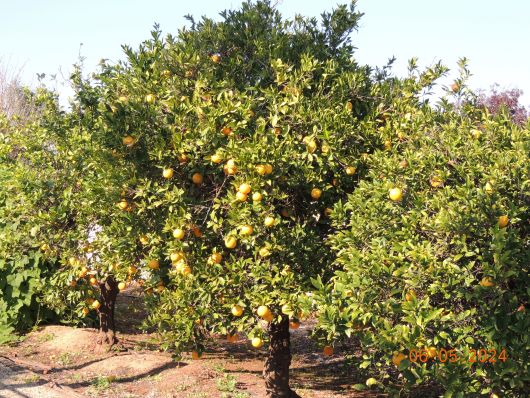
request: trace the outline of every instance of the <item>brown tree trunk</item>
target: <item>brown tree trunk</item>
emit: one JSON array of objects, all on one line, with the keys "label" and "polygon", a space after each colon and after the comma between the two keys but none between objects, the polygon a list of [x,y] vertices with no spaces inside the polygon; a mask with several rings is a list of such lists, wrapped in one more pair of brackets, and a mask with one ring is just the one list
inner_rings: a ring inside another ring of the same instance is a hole
[{"label": "brown tree trunk", "polygon": [[265,381],[267,396],[269,398],[301,398],[290,388],[289,381],[289,371],[291,360],[289,322],[289,317],[283,316],[280,323],[269,323],[268,327],[268,331],[270,342],[268,356],[265,362],[263,373]]},{"label": "brown tree trunk", "polygon": [[114,312],[116,300],[119,291],[118,284],[112,275],[109,275],[104,281],[99,284],[101,293],[100,301],[99,316],[100,326],[98,344],[105,346],[108,350],[119,341],[115,335],[116,329],[115,330]]}]

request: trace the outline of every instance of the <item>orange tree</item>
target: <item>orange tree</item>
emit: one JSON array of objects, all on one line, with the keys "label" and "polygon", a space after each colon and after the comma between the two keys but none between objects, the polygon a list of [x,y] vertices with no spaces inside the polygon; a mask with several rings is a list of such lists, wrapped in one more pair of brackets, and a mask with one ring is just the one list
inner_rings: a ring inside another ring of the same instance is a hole
[{"label": "orange tree", "polygon": [[529,391],[528,332],[530,324],[526,309],[528,301],[529,225],[530,215],[529,172],[530,133],[528,127],[515,126],[509,114],[493,116],[473,104],[462,79],[451,88],[465,106],[457,107],[444,100],[434,107],[420,102],[415,77],[396,83],[396,97],[372,117],[374,124],[365,126],[395,144],[385,150],[377,150],[367,158],[367,175],[347,200],[336,204],[332,216],[333,224],[337,231],[330,240],[338,268],[330,284],[315,280],[319,291],[314,302],[321,318],[315,336],[329,342],[345,339],[363,351],[361,356],[352,356],[352,362],[370,376],[366,384],[385,386],[396,393],[400,388],[435,382],[446,390],[446,396],[476,396],[490,393],[521,397]]},{"label": "orange tree", "polygon": [[[290,347],[288,327],[298,328],[301,316],[298,298],[310,289],[310,279],[327,268],[331,256],[322,242],[329,230],[328,214],[333,203],[356,185],[360,154],[371,151],[376,139],[359,128],[359,121],[369,112],[379,94],[379,84],[371,81],[369,68],[359,67],[352,59],[353,48],[347,38],[359,19],[353,5],[323,14],[322,27],[315,20],[300,18],[286,22],[268,2],[244,3],[241,10],[222,13],[221,22],[205,19],[164,40],[158,31],[136,51],[125,46],[127,60],[116,65],[104,64],[95,84],[80,80],[69,129],[91,138],[72,148],[88,172],[73,198],[79,236],[75,244],[64,242],[63,261],[72,263],[57,278],[72,285],[70,296],[77,298],[81,310],[92,283],[102,294],[96,302],[106,342],[113,343],[113,305],[119,282],[125,284],[134,279],[144,286],[150,310],[148,322],[161,333],[164,346],[180,352],[190,349],[195,357],[200,357],[211,334],[225,334],[230,341],[244,335],[257,349],[269,340],[269,351],[264,372],[269,396],[296,396],[289,386]],[[79,249],[88,241],[92,254],[89,259]]]}]

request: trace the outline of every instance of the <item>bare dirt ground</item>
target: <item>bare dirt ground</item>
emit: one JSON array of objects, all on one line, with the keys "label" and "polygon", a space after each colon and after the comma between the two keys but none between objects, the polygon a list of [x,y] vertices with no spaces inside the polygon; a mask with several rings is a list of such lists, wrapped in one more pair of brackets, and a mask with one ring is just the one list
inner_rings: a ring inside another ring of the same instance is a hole
[{"label": "bare dirt ground", "polygon": [[[139,333],[134,325],[138,318],[132,315],[137,307],[133,298],[122,295],[117,309],[118,337],[125,350],[118,352],[97,352],[92,348],[97,332],[93,329],[80,329],[62,326],[46,326],[28,335],[21,343],[8,347],[0,347],[4,362],[10,359],[12,369],[16,362],[19,376],[18,386],[27,388],[20,395],[9,395],[1,389],[8,379],[2,375],[0,366],[0,397],[13,398],[67,397],[72,398],[81,396],[123,398],[197,398],[218,397],[227,398],[266,397],[261,372],[266,350],[255,350],[243,339],[236,343],[228,343],[223,340],[216,340],[201,360],[193,360],[187,355],[179,362],[173,360],[170,354],[159,350],[152,335]],[[360,397],[384,397],[376,392],[357,392],[352,389],[353,384],[365,382],[350,371],[340,355],[329,358],[323,357],[307,336],[311,323],[303,325],[293,333],[293,359],[291,377],[293,387],[303,398]]]}]

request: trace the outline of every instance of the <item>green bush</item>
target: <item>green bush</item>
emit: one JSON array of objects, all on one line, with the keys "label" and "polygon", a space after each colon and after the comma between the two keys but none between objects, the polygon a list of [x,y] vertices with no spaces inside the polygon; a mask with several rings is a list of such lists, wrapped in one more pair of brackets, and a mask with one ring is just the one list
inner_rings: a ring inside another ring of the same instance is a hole
[{"label": "green bush", "polygon": [[[332,217],[336,231],[329,241],[337,258],[335,274],[330,285],[315,279],[318,292],[314,304],[318,308],[320,323],[315,333],[321,340],[332,341],[343,339],[361,349],[363,355],[351,357],[353,364],[394,392],[433,382],[445,390],[445,396],[467,397],[502,392],[506,396],[523,397],[528,392],[529,372],[528,356],[530,321],[525,308],[528,301],[530,246],[530,171],[529,167],[530,133],[528,126],[520,128],[511,122],[509,115],[494,117],[477,109],[461,83],[458,98],[466,97],[465,107],[454,106],[445,100],[435,106],[419,101],[419,94],[407,95],[408,88],[415,78],[400,82],[395,99],[364,125],[388,144],[366,158],[368,173],[348,199],[335,205]],[[493,358],[485,363],[470,363],[474,350],[486,349]],[[459,360],[443,363],[445,357],[441,349],[453,350]],[[416,358],[415,350],[430,349],[434,358]]]}]

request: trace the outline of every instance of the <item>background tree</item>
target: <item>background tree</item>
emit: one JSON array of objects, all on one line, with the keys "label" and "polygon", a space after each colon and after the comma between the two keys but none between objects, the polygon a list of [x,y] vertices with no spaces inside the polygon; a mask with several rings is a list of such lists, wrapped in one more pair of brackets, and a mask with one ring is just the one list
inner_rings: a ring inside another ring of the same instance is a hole
[{"label": "background tree", "polygon": [[502,392],[508,396],[524,396],[528,383],[528,361],[526,355],[530,322],[526,310],[528,300],[529,222],[530,216],[529,175],[530,132],[500,115],[493,115],[468,101],[466,107],[454,109],[447,100],[435,108],[421,103],[409,88],[416,78],[409,78],[395,85],[395,96],[385,114],[373,114],[373,122],[366,121],[364,129],[377,129],[383,139],[399,139],[398,144],[387,150],[377,150],[366,159],[367,175],[346,201],[337,203],[332,214],[333,226],[339,230],[330,240],[338,268],[330,284],[314,281],[320,293],[315,296],[320,322],[315,335],[324,341],[331,342],[345,339],[362,351],[362,357],[352,356],[353,363],[371,377],[366,384],[384,386],[395,393],[401,388],[436,381],[450,397]]},{"label": "background tree", "polygon": [[528,121],[529,116],[528,111],[520,102],[520,98],[523,93],[520,89],[502,90],[497,84],[491,87],[490,92],[487,93],[483,91],[479,92],[478,99],[478,105],[483,107],[496,116],[504,111],[511,119],[515,124],[522,125]]}]

